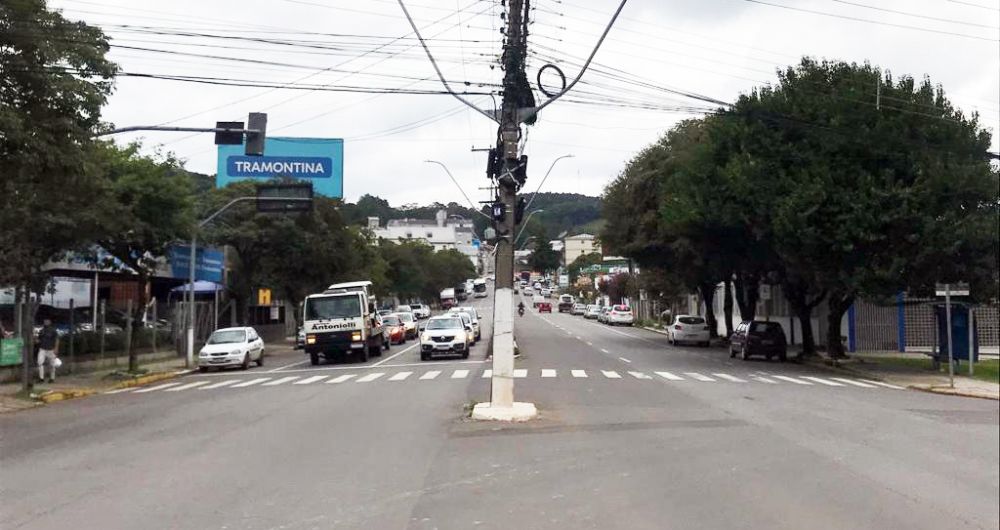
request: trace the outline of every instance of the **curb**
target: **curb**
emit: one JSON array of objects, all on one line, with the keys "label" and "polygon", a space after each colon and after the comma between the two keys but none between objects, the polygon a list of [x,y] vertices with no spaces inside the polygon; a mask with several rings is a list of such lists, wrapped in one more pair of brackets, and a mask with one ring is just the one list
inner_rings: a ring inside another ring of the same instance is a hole
[{"label": "curb", "polygon": [[943,395],[948,395],[960,397],[984,399],[989,400],[996,401],[1000,400],[1000,396],[996,396],[979,394],[958,390],[947,387],[941,387],[918,385],[909,385],[907,388],[919,391]]},{"label": "curb", "polygon": [[930,393],[945,395],[992,400],[997,401],[1000,397],[997,397],[958,390],[947,387],[943,387],[931,385],[915,384],[908,384],[900,382],[894,382],[883,377],[850,367],[841,365],[835,366],[821,362],[804,362],[803,365],[822,368],[832,372],[844,372],[859,377],[904,386],[909,389]]},{"label": "curb", "polygon": [[139,386],[182,376],[194,371],[192,370],[180,370],[182,371],[163,372],[159,372],[138,377],[129,380],[123,381],[109,387],[100,389],[88,388],[53,391],[46,392],[38,396],[39,400],[45,403],[49,403],[85,397],[96,393]]}]

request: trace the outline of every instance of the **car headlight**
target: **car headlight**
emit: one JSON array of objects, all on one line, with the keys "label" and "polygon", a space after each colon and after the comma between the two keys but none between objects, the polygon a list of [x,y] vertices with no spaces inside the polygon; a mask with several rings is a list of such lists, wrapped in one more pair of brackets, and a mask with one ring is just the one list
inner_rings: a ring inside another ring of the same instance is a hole
[{"label": "car headlight", "polygon": [[361,336],[361,332],[353,332],[351,336],[351,340],[355,342],[360,341],[361,341],[362,337]]},{"label": "car headlight", "polygon": [[208,355],[208,353],[204,350],[200,350],[199,355],[199,356],[203,357],[207,357]]},{"label": "car headlight", "polygon": [[314,335],[308,335],[305,340],[307,344],[315,344],[316,342],[316,336]]},{"label": "car headlight", "polygon": [[233,356],[238,356],[242,354],[243,353],[242,350],[237,349],[230,352],[230,355]]}]

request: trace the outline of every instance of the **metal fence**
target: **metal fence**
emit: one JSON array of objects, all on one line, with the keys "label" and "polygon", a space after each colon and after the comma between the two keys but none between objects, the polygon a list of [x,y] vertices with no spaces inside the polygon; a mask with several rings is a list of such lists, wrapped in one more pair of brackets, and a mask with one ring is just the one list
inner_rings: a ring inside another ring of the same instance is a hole
[{"label": "metal fence", "polygon": [[[911,298],[901,294],[893,303],[858,300],[854,305],[851,324],[855,334],[854,351],[933,352],[937,346],[938,334],[934,306],[941,301],[933,298]],[[995,304],[973,306],[980,352],[997,354],[1000,349],[1000,308]]]}]

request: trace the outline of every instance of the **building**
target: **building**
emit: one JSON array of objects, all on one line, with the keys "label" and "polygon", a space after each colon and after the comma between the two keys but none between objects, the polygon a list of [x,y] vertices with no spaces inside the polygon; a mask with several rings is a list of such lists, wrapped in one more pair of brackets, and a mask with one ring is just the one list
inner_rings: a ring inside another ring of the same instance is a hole
[{"label": "building", "polygon": [[448,216],[445,210],[438,210],[434,220],[412,219],[388,220],[385,227],[380,226],[380,221],[378,217],[368,217],[368,227],[378,238],[398,243],[404,241],[420,241],[429,245],[436,251],[454,249],[469,257],[475,266],[479,267],[480,241],[475,235],[472,221],[459,216]]},{"label": "building", "polygon": [[578,235],[567,237],[563,239],[563,264],[569,265],[580,256],[592,253],[601,253],[601,248],[595,236],[590,234],[578,234]]}]

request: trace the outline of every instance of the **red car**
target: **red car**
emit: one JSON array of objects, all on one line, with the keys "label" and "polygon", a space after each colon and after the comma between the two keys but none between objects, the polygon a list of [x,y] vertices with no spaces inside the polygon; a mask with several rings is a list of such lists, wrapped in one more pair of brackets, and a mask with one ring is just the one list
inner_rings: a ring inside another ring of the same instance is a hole
[{"label": "red car", "polygon": [[537,304],[538,312],[540,313],[545,312],[552,313],[552,304],[549,302],[541,302]]},{"label": "red car", "polygon": [[405,325],[398,316],[388,315],[383,318],[383,322],[390,344],[401,344],[406,342],[406,330]]}]

